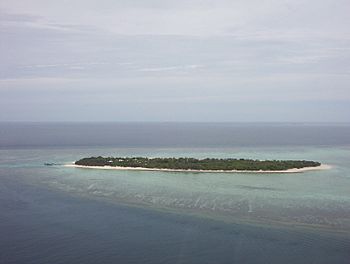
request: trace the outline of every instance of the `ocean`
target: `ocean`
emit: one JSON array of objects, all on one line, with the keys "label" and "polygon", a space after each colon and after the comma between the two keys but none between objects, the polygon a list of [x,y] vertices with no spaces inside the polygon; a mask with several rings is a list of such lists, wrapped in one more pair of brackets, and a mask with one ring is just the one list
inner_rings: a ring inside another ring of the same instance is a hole
[{"label": "ocean", "polygon": [[[0,263],[203,263],[350,263],[350,124],[250,123],[0,123]],[[329,170],[292,174],[208,173],[99,170],[71,168],[62,166],[85,156],[113,156],[250,158],[259,159],[302,159],[319,161],[333,167]],[[44,166],[46,162],[59,164],[55,166]]]}]

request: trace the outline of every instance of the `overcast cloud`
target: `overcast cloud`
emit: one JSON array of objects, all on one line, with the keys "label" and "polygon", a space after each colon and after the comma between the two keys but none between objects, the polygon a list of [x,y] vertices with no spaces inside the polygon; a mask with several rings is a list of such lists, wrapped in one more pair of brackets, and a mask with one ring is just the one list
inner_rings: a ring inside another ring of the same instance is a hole
[{"label": "overcast cloud", "polygon": [[350,122],[350,4],[348,0],[315,0],[217,1],[119,0],[75,0],[65,1],[29,0],[25,1],[1,0],[0,8],[0,121],[221,121],[275,121]]}]

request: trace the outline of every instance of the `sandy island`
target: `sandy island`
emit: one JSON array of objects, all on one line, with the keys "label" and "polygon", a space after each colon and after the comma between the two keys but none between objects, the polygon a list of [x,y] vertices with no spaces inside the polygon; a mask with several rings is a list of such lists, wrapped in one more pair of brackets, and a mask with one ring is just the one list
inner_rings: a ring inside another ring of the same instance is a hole
[{"label": "sandy island", "polygon": [[181,169],[169,169],[155,168],[133,167],[110,166],[93,166],[77,165],[73,163],[63,165],[66,167],[70,167],[88,169],[92,169],[115,170],[123,170],[146,171],[154,171],[177,172],[192,172],[215,173],[300,173],[309,171],[326,170],[331,169],[331,166],[326,164],[321,164],[320,166],[314,167],[295,168],[286,170],[278,170],[274,171],[262,170],[255,171],[251,170],[201,170],[187,169],[189,170]]}]

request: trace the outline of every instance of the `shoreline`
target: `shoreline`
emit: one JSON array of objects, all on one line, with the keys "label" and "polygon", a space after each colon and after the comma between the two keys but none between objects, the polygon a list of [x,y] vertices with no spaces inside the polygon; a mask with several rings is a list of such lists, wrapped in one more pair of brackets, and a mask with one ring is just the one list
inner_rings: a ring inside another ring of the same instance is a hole
[{"label": "shoreline", "polygon": [[330,165],[324,164],[319,165],[321,166],[313,167],[296,168],[285,170],[274,170],[276,171],[270,170],[271,171],[265,170],[261,170],[257,171],[251,170],[203,170],[187,169],[189,170],[183,169],[174,169],[156,168],[134,167],[109,166],[93,166],[77,165],[73,163],[62,165],[66,167],[87,169],[91,169],[114,170],[119,170],[142,171],[153,171],[176,172],[183,172],[206,173],[300,173],[304,172],[311,171],[327,170],[332,168]]}]

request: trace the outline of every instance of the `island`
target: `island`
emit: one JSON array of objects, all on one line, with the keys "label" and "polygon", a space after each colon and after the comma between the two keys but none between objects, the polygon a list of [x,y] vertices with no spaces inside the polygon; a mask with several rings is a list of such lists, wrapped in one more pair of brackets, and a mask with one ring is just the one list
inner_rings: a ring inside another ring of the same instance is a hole
[{"label": "island", "polygon": [[83,158],[67,166],[86,168],[122,169],[126,170],[151,170],[174,171],[186,171],[209,172],[299,172],[318,169],[326,169],[328,166],[315,161],[299,160],[261,160],[247,159],[225,158],[209,158],[199,159],[188,157],[181,157],[177,158],[173,157],[167,158],[155,157],[157,158],[139,157],[105,157],[99,156],[97,157],[91,157]]}]

